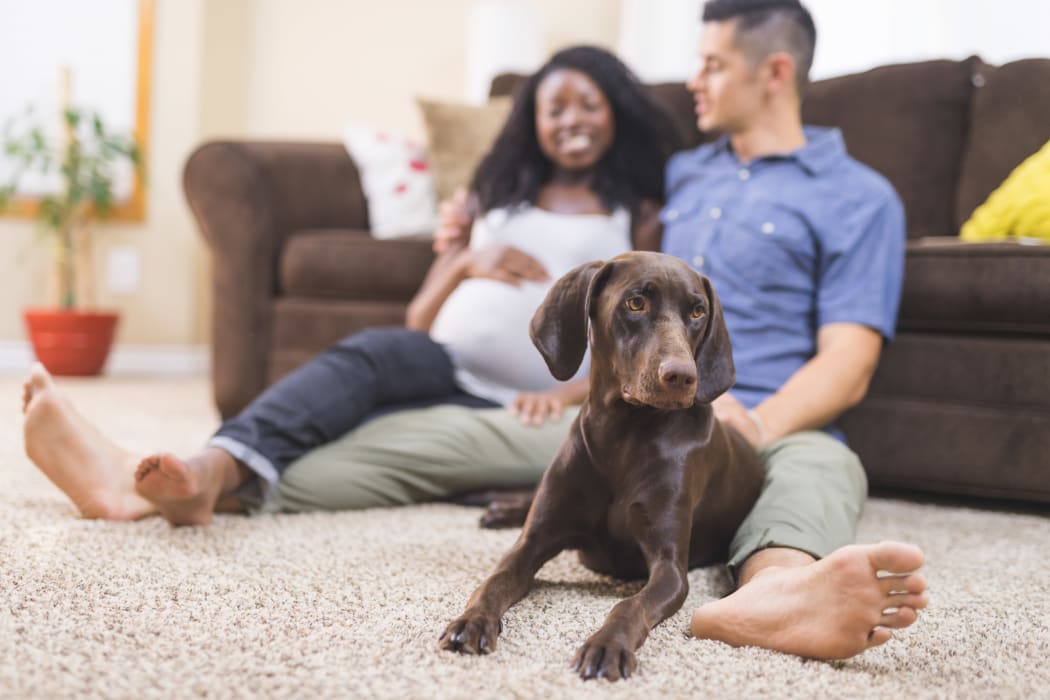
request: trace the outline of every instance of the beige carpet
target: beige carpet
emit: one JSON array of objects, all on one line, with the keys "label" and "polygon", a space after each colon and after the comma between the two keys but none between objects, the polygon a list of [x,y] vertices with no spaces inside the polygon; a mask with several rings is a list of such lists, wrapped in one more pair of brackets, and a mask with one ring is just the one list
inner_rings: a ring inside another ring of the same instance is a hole
[{"label": "beige carpet", "polygon": [[[566,667],[578,644],[597,627],[615,601],[636,587],[595,576],[564,555],[543,569],[537,589],[509,613],[499,651],[488,657],[471,659],[438,651],[435,637],[515,536],[513,532],[478,531],[476,510],[443,505],[363,512],[249,518],[226,516],[210,527],[174,530],[158,519],[128,525],[82,521],[22,454],[18,381],[0,378],[0,430],[0,698],[341,697],[431,698],[816,697],[1021,698],[1050,696],[1050,519],[1042,516],[872,499],[862,522],[861,541],[900,537],[924,547],[933,603],[918,624],[887,645],[844,663],[824,663],[685,638],[689,610],[725,591],[726,581],[719,568],[691,572],[692,590],[683,611],[657,628],[639,654],[640,672],[627,683],[581,682]],[[206,438],[215,421],[204,381],[63,381],[66,392],[116,438],[136,448],[194,449]]]}]

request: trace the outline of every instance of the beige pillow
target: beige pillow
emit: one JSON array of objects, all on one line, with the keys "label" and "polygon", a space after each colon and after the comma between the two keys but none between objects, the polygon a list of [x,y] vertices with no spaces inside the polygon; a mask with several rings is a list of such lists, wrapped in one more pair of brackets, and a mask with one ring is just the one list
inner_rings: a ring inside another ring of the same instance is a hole
[{"label": "beige pillow", "polygon": [[444,102],[420,98],[416,100],[422,112],[427,137],[431,168],[434,174],[438,200],[442,201],[450,197],[458,187],[468,188],[477,165],[490,149],[493,142],[509,116],[512,105],[511,97],[495,97],[483,105]]}]

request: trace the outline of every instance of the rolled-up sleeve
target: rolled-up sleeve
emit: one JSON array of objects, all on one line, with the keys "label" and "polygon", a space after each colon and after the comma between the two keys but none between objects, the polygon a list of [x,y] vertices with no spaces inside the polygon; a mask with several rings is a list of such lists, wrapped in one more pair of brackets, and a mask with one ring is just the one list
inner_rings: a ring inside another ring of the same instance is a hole
[{"label": "rolled-up sleeve", "polygon": [[875,329],[888,341],[893,339],[900,302],[904,268],[905,222],[903,207],[895,193],[891,191],[882,196],[855,199],[841,210],[840,223],[830,228],[822,244],[822,255],[818,271],[819,279],[816,318],[818,328],[831,323],[855,323]]}]

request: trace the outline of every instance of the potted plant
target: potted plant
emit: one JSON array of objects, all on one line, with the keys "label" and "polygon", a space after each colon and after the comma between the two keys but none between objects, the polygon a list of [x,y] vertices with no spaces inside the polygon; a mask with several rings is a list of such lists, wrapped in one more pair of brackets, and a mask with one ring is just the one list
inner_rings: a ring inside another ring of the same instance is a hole
[{"label": "potted plant", "polygon": [[3,135],[3,152],[14,169],[11,178],[0,186],[0,212],[13,202],[17,186],[28,173],[46,176],[57,173],[61,182],[59,191],[43,195],[35,209],[38,228],[52,245],[57,297],[54,308],[25,309],[24,318],[35,355],[51,373],[65,375],[92,375],[100,373],[108,355],[118,319],[117,313],[90,309],[90,291],[92,281],[92,222],[109,214],[113,204],[113,188],[117,164],[129,160],[137,169],[141,164],[141,151],[132,137],[111,132],[97,113],[67,106],[62,112],[63,138],[50,138],[29,109],[26,124],[9,123]]}]

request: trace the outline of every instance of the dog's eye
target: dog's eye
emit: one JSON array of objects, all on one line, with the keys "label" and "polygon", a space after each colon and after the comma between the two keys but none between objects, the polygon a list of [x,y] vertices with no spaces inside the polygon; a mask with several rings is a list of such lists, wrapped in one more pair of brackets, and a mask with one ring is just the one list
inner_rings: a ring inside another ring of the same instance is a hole
[{"label": "dog's eye", "polygon": [[694,319],[699,319],[704,315],[705,311],[704,307],[698,303],[693,309],[690,316]]},{"label": "dog's eye", "polygon": [[625,300],[625,305],[628,310],[636,312],[644,310],[646,306],[646,300],[643,296],[635,295]]}]

